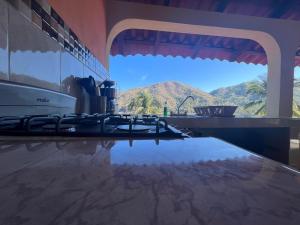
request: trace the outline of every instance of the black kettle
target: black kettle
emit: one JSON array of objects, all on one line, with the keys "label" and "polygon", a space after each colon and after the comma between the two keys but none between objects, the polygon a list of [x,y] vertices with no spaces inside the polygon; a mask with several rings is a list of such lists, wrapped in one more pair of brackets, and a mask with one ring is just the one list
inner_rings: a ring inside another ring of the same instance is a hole
[{"label": "black kettle", "polygon": [[115,85],[115,81],[107,80],[106,80],[99,85],[100,91],[100,95],[102,96],[106,96],[108,100],[109,99],[114,99],[116,96],[116,89],[111,86],[114,86]]},{"label": "black kettle", "polygon": [[78,81],[81,86],[87,91],[90,96],[96,96],[97,94],[96,83],[93,77],[91,76],[87,77],[89,78],[79,78]]}]

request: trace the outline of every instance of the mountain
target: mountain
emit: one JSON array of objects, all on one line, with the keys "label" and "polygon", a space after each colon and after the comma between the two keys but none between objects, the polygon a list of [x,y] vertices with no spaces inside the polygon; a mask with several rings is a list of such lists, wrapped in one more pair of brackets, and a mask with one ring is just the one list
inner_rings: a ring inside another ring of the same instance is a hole
[{"label": "mountain", "polygon": [[[224,87],[214,90],[209,93],[202,91],[189,85],[178,82],[168,81],[169,82],[158,83],[147,87],[131,89],[125,92],[121,93],[118,100],[119,108],[121,112],[129,112],[128,107],[131,101],[137,97],[139,93],[146,92],[153,98],[153,102],[157,105],[158,111],[157,113],[162,113],[163,109],[164,102],[167,101],[168,106],[169,110],[176,112],[177,107],[178,103],[182,101],[186,96],[191,95],[195,97],[195,102],[190,99],[186,102],[182,108],[181,112],[186,111],[193,114],[193,106],[221,104],[222,105],[235,105],[239,106],[235,114],[235,115],[240,116],[248,116],[252,115],[257,110],[255,107],[245,110],[244,107],[247,103],[257,100],[259,97],[254,94],[247,94],[247,88],[252,81],[241,83],[237,85],[232,86]],[[296,86],[294,89],[294,100],[298,106],[300,104],[300,86]]]},{"label": "mountain", "polygon": [[247,93],[247,87],[250,82],[246,82],[236,85],[227,87],[223,87],[210,92],[210,94],[216,97],[225,101],[231,102],[236,105],[244,105],[250,101],[251,100],[255,100],[255,97],[253,96],[249,96]]},{"label": "mountain", "polygon": [[231,105],[235,105],[239,106],[235,114],[241,116],[246,116],[252,114],[255,110],[256,112],[255,107],[252,111],[251,109],[245,110],[244,107],[247,104],[260,98],[256,95],[247,93],[247,88],[252,81],[242,83],[233,86],[223,87],[210,92],[211,95],[219,99],[220,99],[221,103],[225,105],[227,104]]},{"label": "mountain", "polygon": [[193,106],[196,105],[210,105],[215,104],[219,100],[215,97],[210,94],[205,92],[186,84],[178,82],[172,81],[167,82],[158,83],[147,87],[131,89],[125,92],[121,93],[118,99],[118,104],[120,112],[129,112],[128,107],[132,99],[136,98],[140,93],[144,92],[148,93],[156,104],[159,110],[158,114],[159,113],[163,114],[163,107],[165,102],[167,102],[168,108],[171,111],[176,112],[178,104],[183,101],[186,96],[190,95],[194,96],[195,100],[188,99],[181,109],[181,112],[187,111],[190,113],[194,113]]},{"label": "mountain", "polygon": [[[250,82],[244,82],[240,84],[232,86],[220,88],[210,92],[209,94],[210,94],[221,100],[224,104],[229,103],[239,106],[238,110],[236,111],[236,115],[248,115],[252,113],[255,109],[256,108],[251,109],[251,108],[246,111],[243,107],[244,106],[248,103],[253,101],[258,100],[258,96],[254,94],[248,94],[247,92],[247,88],[252,81],[248,81]],[[300,87],[299,85],[295,85],[293,92],[293,98],[294,102],[298,105],[300,105]],[[295,83],[299,82],[299,80],[295,78]]]}]

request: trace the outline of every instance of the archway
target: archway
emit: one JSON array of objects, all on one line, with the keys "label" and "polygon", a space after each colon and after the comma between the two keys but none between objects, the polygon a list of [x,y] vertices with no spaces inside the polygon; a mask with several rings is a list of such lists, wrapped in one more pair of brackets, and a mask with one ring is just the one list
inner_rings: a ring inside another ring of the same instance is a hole
[{"label": "archway", "polygon": [[287,42],[283,37],[286,27],[284,23],[278,23],[274,20],[265,18],[260,18],[237,15],[229,15],[207,12],[192,10],[187,10],[157,6],[149,6],[141,4],[117,3],[113,0],[107,9],[111,16],[116,11],[116,17],[112,16],[108,22],[108,35],[106,49],[106,55],[109,56],[110,51],[113,39],[121,32],[128,29],[143,29],[181,33],[185,33],[249,39],[258,42],[264,49],[266,53],[268,61],[268,84],[267,109],[269,117],[291,117],[292,96],[292,92],[291,88],[293,84],[292,73],[290,64],[293,64],[294,46],[296,42],[296,37]]}]

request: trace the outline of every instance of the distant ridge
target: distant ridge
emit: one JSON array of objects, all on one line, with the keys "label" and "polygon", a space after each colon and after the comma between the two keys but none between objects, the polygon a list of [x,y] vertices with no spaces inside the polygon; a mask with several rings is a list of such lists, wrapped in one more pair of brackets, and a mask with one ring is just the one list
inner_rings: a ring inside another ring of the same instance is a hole
[{"label": "distant ridge", "polygon": [[140,88],[134,88],[120,94],[118,101],[120,111],[124,112],[128,112],[128,104],[130,103],[131,99],[136,97],[141,92],[145,91],[149,93],[155,101],[156,101],[163,107],[165,101],[167,101],[168,107],[171,110],[175,112],[177,108],[177,104],[182,101],[183,101],[186,96],[191,95],[195,97],[194,103],[190,98],[183,107],[182,110],[183,111],[193,112],[193,105],[209,105],[213,104],[217,102],[217,98],[210,94],[186,84],[180,82],[172,81],[168,81],[154,84],[146,87]]},{"label": "distant ridge", "polygon": [[[127,107],[130,101],[137,96],[140,92],[145,91],[150,93],[154,100],[158,102],[163,107],[165,101],[167,101],[169,109],[175,112],[177,108],[178,103],[182,101],[187,95],[191,95],[195,97],[195,101],[188,100],[184,106],[183,105],[182,111],[188,111],[189,113],[193,113],[193,106],[210,105],[218,104],[227,105],[235,105],[239,106],[237,111],[235,115],[240,116],[245,116],[250,115],[256,110],[251,108],[246,111],[243,107],[249,102],[257,100],[259,97],[252,94],[247,94],[247,87],[251,81],[241,83],[236,85],[225,87],[219,88],[208,93],[203,91],[199,89],[183,83],[174,81],[163,82],[154,84],[146,87],[131,89],[125,92],[121,93],[118,103],[119,103],[119,109],[123,112],[128,112]],[[294,87],[294,99],[297,104],[300,105],[300,87]],[[162,108],[159,110],[162,111]]]}]

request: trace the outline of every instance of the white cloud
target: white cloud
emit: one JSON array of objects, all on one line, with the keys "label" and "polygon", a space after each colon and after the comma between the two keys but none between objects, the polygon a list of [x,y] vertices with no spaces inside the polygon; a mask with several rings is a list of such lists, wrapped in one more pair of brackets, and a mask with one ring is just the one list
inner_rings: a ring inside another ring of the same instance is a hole
[{"label": "white cloud", "polygon": [[148,74],[143,74],[141,75],[136,71],[130,68],[128,70],[127,68],[127,73],[131,75],[133,77],[135,77],[135,79],[139,79],[139,81],[143,81],[142,82],[146,80],[148,78]]}]

